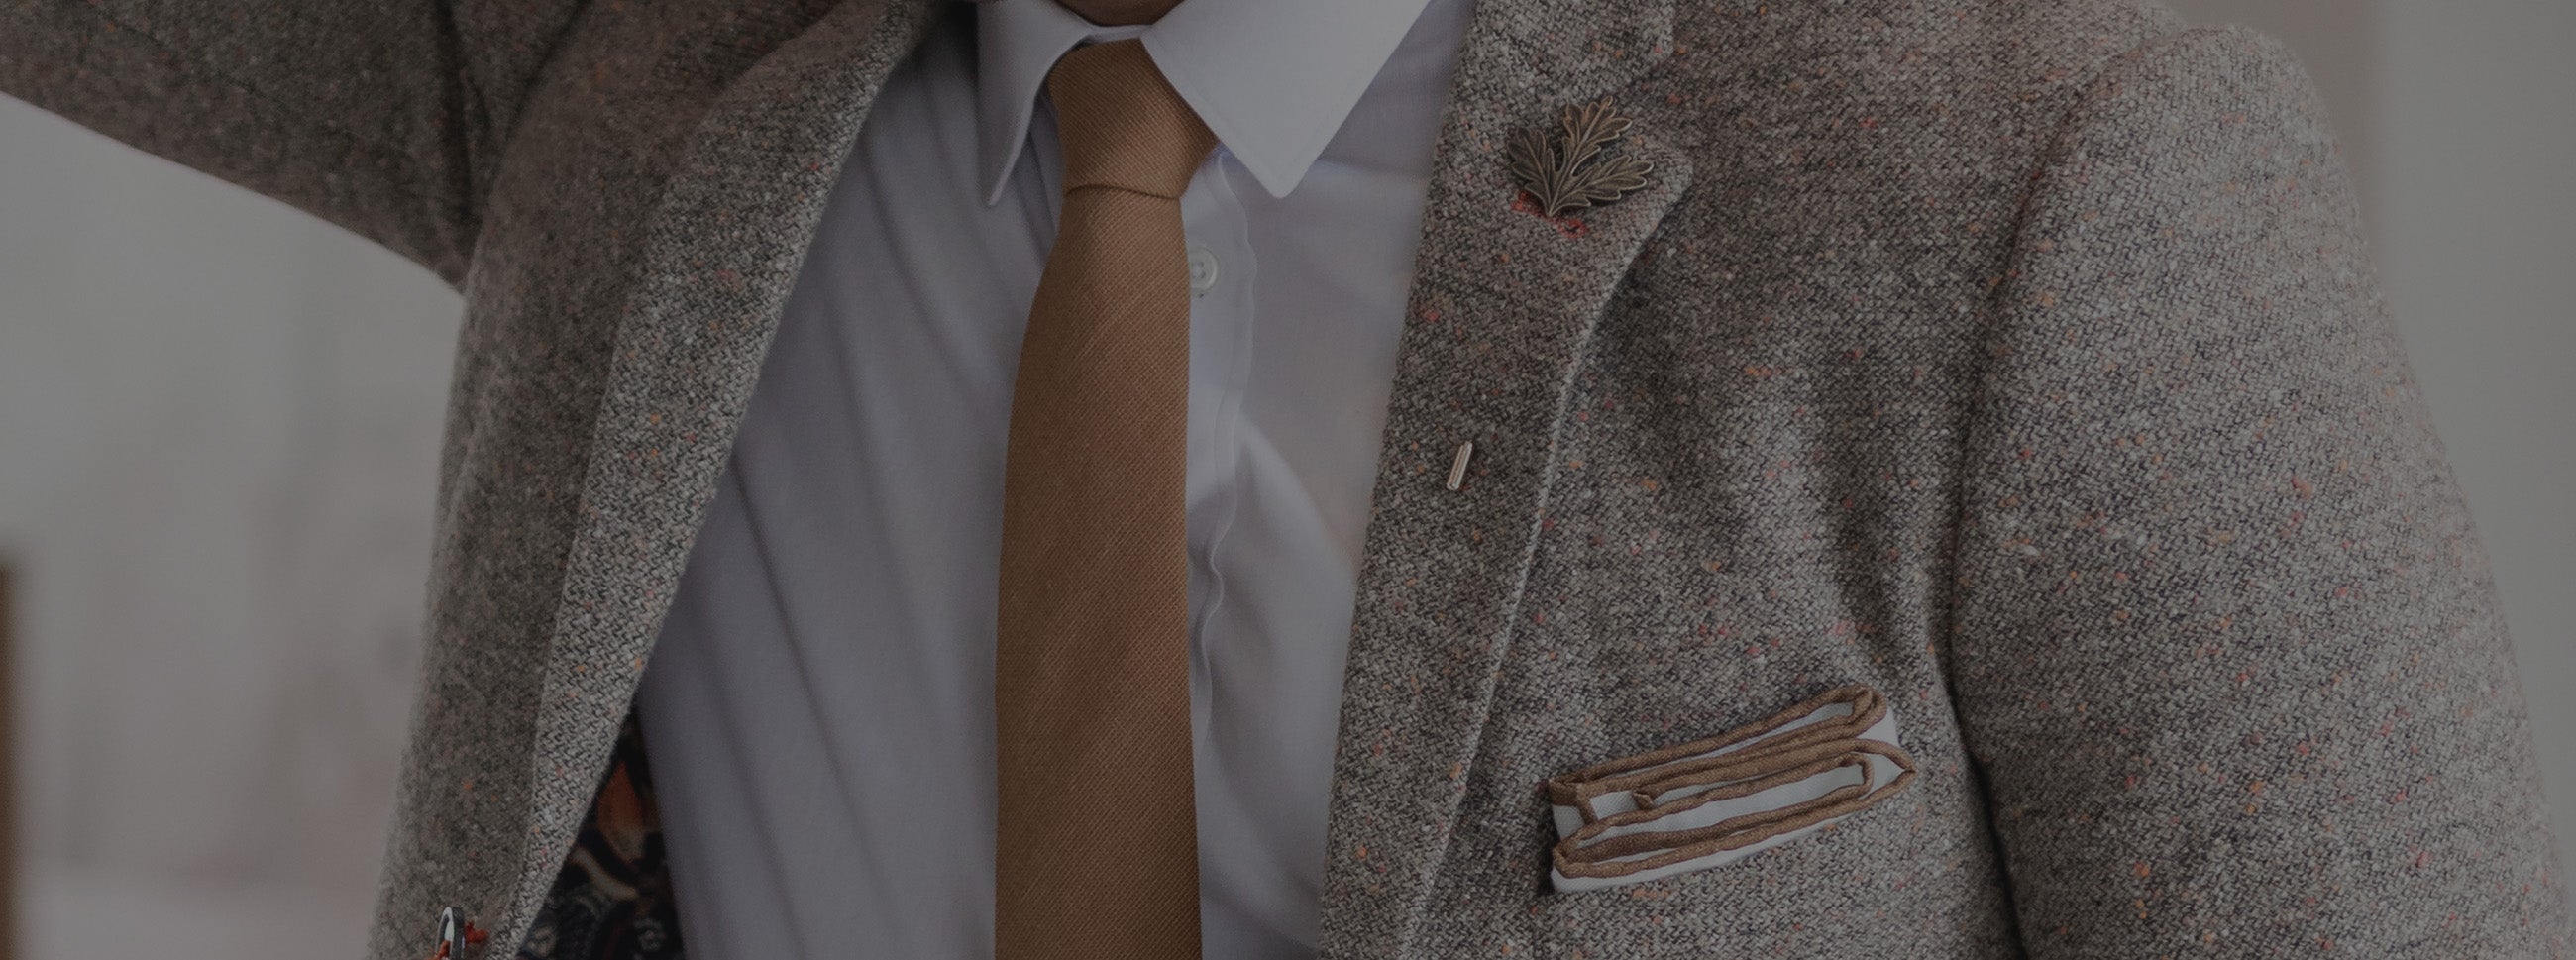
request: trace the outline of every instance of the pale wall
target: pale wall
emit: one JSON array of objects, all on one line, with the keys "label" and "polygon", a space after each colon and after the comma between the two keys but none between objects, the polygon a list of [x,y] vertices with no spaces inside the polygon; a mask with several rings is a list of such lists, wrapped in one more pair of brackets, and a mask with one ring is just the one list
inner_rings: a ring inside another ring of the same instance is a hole
[{"label": "pale wall", "polygon": [[296,212],[134,152],[17,103],[0,98],[0,547],[22,571],[25,820],[32,960],[170,956],[346,959],[359,953],[414,668],[438,427],[458,304],[431,276]]}]

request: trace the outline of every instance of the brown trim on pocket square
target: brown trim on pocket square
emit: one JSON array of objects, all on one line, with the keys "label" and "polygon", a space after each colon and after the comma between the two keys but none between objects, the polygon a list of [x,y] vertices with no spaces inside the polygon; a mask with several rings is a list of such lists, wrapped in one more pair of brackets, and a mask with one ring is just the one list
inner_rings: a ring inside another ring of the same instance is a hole
[{"label": "brown trim on pocket square", "polygon": [[[1764,719],[1713,737],[1598,764],[1547,782],[1550,803],[1579,811],[1583,825],[1564,836],[1551,851],[1556,870],[1565,877],[1602,879],[1624,877],[1750,846],[1874,806],[1908,786],[1918,773],[1914,759],[1896,744],[1862,736],[1888,717],[1889,707],[1884,695],[1862,684],[1835,688]],[[1702,825],[1666,831],[1628,829],[1846,769],[1857,769],[1858,779],[1803,800]],[[1881,758],[1897,772],[1880,783],[1872,758]],[[1836,707],[1847,707],[1844,715],[1800,723]]]}]

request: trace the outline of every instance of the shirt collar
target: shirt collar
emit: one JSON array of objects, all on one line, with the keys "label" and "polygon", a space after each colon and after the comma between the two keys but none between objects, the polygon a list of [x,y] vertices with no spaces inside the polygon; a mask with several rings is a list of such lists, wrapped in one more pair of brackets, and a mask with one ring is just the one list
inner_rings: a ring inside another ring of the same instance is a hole
[{"label": "shirt collar", "polygon": [[979,160],[990,203],[998,198],[1022,151],[1044,78],[1062,54],[1083,43],[1141,36],[1149,54],[1168,80],[1237,161],[1274,197],[1285,197],[1302,180],[1430,0],[1187,0],[1147,27],[1097,27],[1052,0],[997,0],[978,5]]}]

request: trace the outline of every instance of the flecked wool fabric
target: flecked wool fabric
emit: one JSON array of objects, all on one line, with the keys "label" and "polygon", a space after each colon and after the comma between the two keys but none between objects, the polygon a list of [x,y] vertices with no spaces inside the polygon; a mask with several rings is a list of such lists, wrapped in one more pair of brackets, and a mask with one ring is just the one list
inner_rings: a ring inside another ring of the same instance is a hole
[{"label": "flecked wool fabric", "polygon": [[[2127,0],[1482,0],[1460,66],[1440,148],[1361,574],[1334,794],[1322,928],[1324,957],[2558,957],[2569,929],[2506,638],[2482,555],[2372,278],[2346,173],[2306,79],[2279,45],[2246,31],[2190,29],[2163,8]],[[590,806],[788,287],[873,90],[920,37],[938,0],[402,0],[321,6],[284,0],[0,0],[0,90],[313,211],[421,260],[467,295],[442,478],[425,675],[372,945],[373,960],[428,956],[438,908],[455,903],[486,934],[468,954],[508,955],[525,934]],[[1886,691],[1923,773],[1911,790],[1819,834],[1722,868],[1585,894],[1548,890],[1546,777],[1725,730],[1845,682]],[[1657,167],[1643,192],[1561,221],[1538,217],[1508,179],[1507,134],[1605,96],[1637,117],[1624,148]],[[1462,490],[1442,483],[1461,441],[1478,450]]]}]

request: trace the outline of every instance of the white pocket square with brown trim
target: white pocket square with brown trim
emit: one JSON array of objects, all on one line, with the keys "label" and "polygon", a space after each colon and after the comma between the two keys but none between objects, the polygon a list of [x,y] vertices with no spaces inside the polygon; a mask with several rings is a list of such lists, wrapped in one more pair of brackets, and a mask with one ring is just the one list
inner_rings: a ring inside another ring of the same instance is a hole
[{"label": "white pocket square with brown trim", "polygon": [[1547,781],[1559,841],[1552,850],[1551,880],[1556,891],[1575,892],[1641,882],[1723,865],[1814,832],[1830,822],[1871,807],[1909,786],[1916,775],[1916,761],[1900,747],[1895,718],[1885,697],[1868,686],[1852,685],[1832,689],[1764,720],[1709,738],[1603,763]]}]

